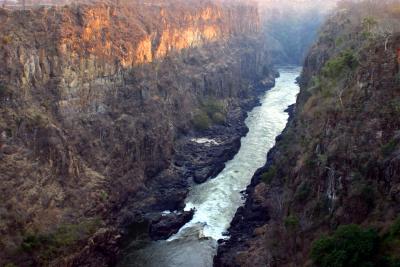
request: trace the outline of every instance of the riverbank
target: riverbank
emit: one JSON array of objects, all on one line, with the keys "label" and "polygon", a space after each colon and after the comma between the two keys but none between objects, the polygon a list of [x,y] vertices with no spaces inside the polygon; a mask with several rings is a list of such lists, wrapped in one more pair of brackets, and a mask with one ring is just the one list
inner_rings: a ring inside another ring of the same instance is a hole
[{"label": "riverbank", "polygon": [[151,179],[144,190],[133,199],[127,196],[126,201],[120,203],[113,209],[117,211],[111,219],[113,227],[108,228],[96,244],[88,244],[83,251],[74,257],[74,264],[85,264],[86,260],[99,250],[112,252],[104,255],[110,256],[106,261],[115,264],[123,253],[124,249],[136,250],[153,241],[166,239],[177,232],[179,228],[191,219],[194,211],[184,211],[185,204],[184,202],[189,192],[190,187],[199,183],[203,183],[214,177],[224,168],[226,163],[233,158],[240,148],[241,144],[240,140],[248,131],[245,121],[249,111],[260,104],[259,96],[274,86],[277,72],[271,72],[271,76],[265,78],[262,83],[257,84],[252,91],[252,95],[245,98],[240,102],[231,106],[226,118],[226,122],[221,125],[214,125],[205,131],[184,133],[175,142],[175,151],[169,167]]},{"label": "riverbank", "polygon": [[[216,252],[217,240],[223,237],[237,209],[243,202],[241,191],[245,189],[256,170],[265,163],[266,153],[273,146],[275,138],[285,126],[288,115],[283,111],[295,101],[296,88],[287,87],[283,85],[290,81],[294,81],[295,75],[291,71],[283,70],[288,72],[281,75],[275,87],[260,97],[262,105],[251,110],[245,122],[250,131],[240,140],[241,144],[239,151],[230,161],[226,162],[223,171],[218,174],[216,178],[199,185],[193,185],[185,201],[186,205],[185,210],[195,209],[193,216],[179,231],[167,241],[162,241],[149,243],[142,249],[138,251],[137,243],[131,242],[131,249],[126,252],[122,266],[130,265],[161,266],[211,266],[213,257]],[[198,259],[197,255],[203,255]],[[219,146],[215,144],[211,146]]]},{"label": "riverbank", "polygon": [[[219,244],[217,253],[213,261],[213,266],[219,267],[226,266],[236,266],[238,263],[237,257],[241,251],[246,249],[257,231],[263,231],[263,229],[256,229],[266,224],[270,218],[270,211],[263,201],[268,189],[264,183],[260,183],[265,177],[265,175],[271,167],[272,161],[276,153],[280,153],[274,145],[268,152],[265,165],[258,169],[254,174],[249,185],[246,188],[244,192],[246,199],[244,205],[238,208],[227,232],[230,238],[217,240]],[[293,118],[295,111],[295,104],[292,104],[285,109],[285,111],[288,115],[288,122],[282,132],[275,139],[276,143],[280,140],[287,130]],[[255,259],[263,256],[258,254],[259,252],[255,250],[252,255]],[[294,79],[292,83],[296,83]],[[274,203],[278,205],[280,203]]]}]

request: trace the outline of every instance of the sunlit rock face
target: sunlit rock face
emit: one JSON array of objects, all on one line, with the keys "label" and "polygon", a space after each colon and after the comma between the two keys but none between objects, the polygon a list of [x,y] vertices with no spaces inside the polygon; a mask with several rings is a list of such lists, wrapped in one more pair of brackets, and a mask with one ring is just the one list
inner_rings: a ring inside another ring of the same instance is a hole
[{"label": "sunlit rock face", "polygon": [[[19,249],[25,233],[29,231],[40,233],[56,229],[60,223],[74,223],[88,217],[98,217],[105,220],[118,213],[126,201],[133,199],[134,209],[155,205],[159,198],[149,195],[154,177],[170,166],[177,138],[194,130],[191,122],[203,99],[212,98],[222,102],[227,112],[247,101],[255,100],[257,82],[271,75],[265,44],[259,36],[260,24],[257,7],[246,4],[217,4],[209,2],[178,1],[136,3],[124,6],[99,4],[95,5],[64,6],[13,11],[0,9],[0,60],[2,64],[0,71],[0,180],[1,244],[6,244],[0,253],[0,260]],[[162,182],[167,185],[175,176],[171,175]]]},{"label": "sunlit rock face", "polygon": [[[243,5],[224,7],[209,2],[201,5],[196,4],[190,8],[188,4],[179,3],[174,6],[153,3],[146,6],[129,5],[123,8],[101,4],[95,6],[61,7],[50,9],[44,9],[33,12],[24,12],[25,20],[39,20],[48,25],[26,25],[26,39],[36,39],[36,45],[25,42],[18,42],[17,46],[4,58],[10,63],[5,68],[13,68],[15,63],[12,59],[16,57],[23,66],[23,75],[13,78],[17,84],[27,88],[33,84],[48,83],[51,75],[58,76],[61,88],[66,88],[68,92],[62,92],[66,99],[60,99],[60,108],[67,114],[84,110],[94,111],[103,100],[99,91],[106,88],[96,90],[96,101],[86,101],[90,95],[95,94],[88,89],[94,82],[105,87],[109,87],[119,79],[122,71],[165,58],[169,54],[213,42],[226,41],[231,37],[246,34],[256,34],[259,30],[258,10],[254,7]],[[7,19],[10,24],[17,23],[20,18],[13,14],[9,14]],[[41,35],[32,36],[32,32],[37,32]],[[10,27],[5,25],[5,30],[11,31]]]}]

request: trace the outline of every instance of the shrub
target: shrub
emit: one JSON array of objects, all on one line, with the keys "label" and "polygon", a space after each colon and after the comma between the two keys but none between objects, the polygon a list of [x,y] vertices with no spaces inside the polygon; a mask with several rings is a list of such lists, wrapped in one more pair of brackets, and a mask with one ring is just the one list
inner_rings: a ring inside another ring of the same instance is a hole
[{"label": "shrub", "polygon": [[40,258],[45,261],[54,257],[54,255],[58,254],[66,250],[70,246],[78,242],[87,238],[94,233],[100,224],[100,220],[94,219],[90,219],[77,224],[66,224],[62,225],[53,232],[52,233],[44,234],[31,233],[26,235],[23,239],[21,246],[21,250],[28,252],[35,251],[39,251]]},{"label": "shrub", "polygon": [[344,226],[340,226],[332,236],[324,236],[314,242],[312,246],[311,257],[316,265],[322,267],[335,267],[358,266],[375,266],[373,261],[378,245],[379,237],[376,231],[371,229],[364,230],[357,225],[346,225]]},{"label": "shrub", "polygon": [[362,25],[366,33],[371,33],[371,31],[378,23],[378,22],[374,17],[370,16],[363,18],[362,23]]},{"label": "shrub", "polygon": [[221,125],[225,123],[226,119],[226,116],[223,114],[219,112],[218,112],[212,115],[212,121],[217,124],[221,124]]},{"label": "shrub", "polygon": [[5,45],[7,45],[11,43],[13,39],[11,35],[6,35],[2,37],[2,43]]},{"label": "shrub", "polygon": [[105,191],[101,191],[100,193],[100,197],[102,201],[106,201],[107,200],[109,196],[107,192]]},{"label": "shrub", "polygon": [[294,198],[298,201],[305,201],[309,196],[311,192],[311,188],[310,184],[306,181],[304,181],[297,187]]},{"label": "shrub", "polygon": [[393,224],[390,229],[389,234],[391,237],[396,238],[400,238],[400,217],[398,217]]},{"label": "shrub", "polygon": [[21,248],[25,251],[29,252],[37,248],[50,241],[48,237],[44,235],[30,234],[28,234],[28,235],[24,237],[21,246]]},{"label": "shrub", "polygon": [[8,92],[8,88],[7,87],[4,83],[0,82],[0,97],[6,96]]},{"label": "shrub", "polygon": [[322,70],[323,75],[328,78],[333,79],[335,79],[341,76],[345,71],[354,70],[358,65],[358,61],[356,57],[352,51],[351,50],[347,50],[340,55],[334,58],[333,58],[326,62]]},{"label": "shrub", "polygon": [[394,152],[396,150],[397,144],[398,143],[397,140],[393,139],[390,141],[381,148],[383,149],[381,149],[384,156],[388,156]]},{"label": "shrub", "polygon": [[299,220],[296,216],[292,215],[288,216],[284,219],[284,224],[286,229],[292,231],[297,229],[299,225]]},{"label": "shrub", "polygon": [[261,175],[261,179],[264,183],[269,184],[276,175],[277,174],[276,167],[274,166],[270,166],[268,170],[262,174]]},{"label": "shrub", "polygon": [[366,185],[362,188],[361,193],[361,197],[366,204],[369,209],[372,209],[375,205],[375,192],[373,188],[374,187],[368,186],[370,185]]},{"label": "shrub", "polygon": [[395,82],[398,84],[400,84],[400,70],[395,76]]},{"label": "shrub", "polygon": [[193,124],[196,130],[202,131],[208,129],[210,126],[210,119],[206,113],[201,112],[201,113],[196,114],[193,119]]},{"label": "shrub", "polygon": [[341,46],[342,45],[344,41],[342,37],[338,37],[337,39],[336,37],[335,44],[337,46]]},{"label": "shrub", "polygon": [[326,215],[329,213],[330,201],[329,197],[325,195],[317,201],[315,203],[313,210],[313,215],[317,216],[317,217],[321,216]]},{"label": "shrub", "polygon": [[206,112],[208,116],[212,117],[214,114],[219,113],[223,113],[224,109],[224,105],[223,105],[222,101],[221,101],[214,99],[208,99],[202,101],[202,110]]},{"label": "shrub", "polygon": [[213,98],[206,99],[200,100],[200,109],[199,113],[194,116],[193,121],[194,126],[196,130],[200,130],[200,131],[208,129],[211,125],[211,123],[218,124],[224,124],[226,120],[226,115],[223,102]]},{"label": "shrub", "polygon": [[380,250],[385,254],[381,258],[378,266],[396,267],[400,267],[400,217],[398,217],[393,223],[390,228],[388,232],[384,235],[382,240]]}]

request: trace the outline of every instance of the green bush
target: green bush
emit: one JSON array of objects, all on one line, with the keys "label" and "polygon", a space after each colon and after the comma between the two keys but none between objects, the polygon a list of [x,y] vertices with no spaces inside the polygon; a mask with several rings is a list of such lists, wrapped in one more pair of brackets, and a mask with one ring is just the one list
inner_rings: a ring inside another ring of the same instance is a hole
[{"label": "green bush", "polygon": [[305,201],[310,195],[311,191],[311,187],[309,183],[307,181],[303,181],[297,188],[294,196],[296,200],[302,202],[300,201]]},{"label": "green bush", "polygon": [[223,102],[215,99],[208,99],[202,101],[202,110],[206,112],[208,116],[212,117],[214,114],[219,113],[223,113],[224,111],[224,107]]},{"label": "green bush", "polygon": [[192,122],[196,130],[200,130],[200,131],[208,129],[211,125],[211,123],[216,124],[224,124],[226,121],[226,114],[223,102],[219,100],[212,98],[205,99],[199,100],[200,104],[200,111],[194,117]]},{"label": "green bush", "polygon": [[391,227],[389,231],[389,235],[393,238],[400,238],[400,217],[398,217],[395,221]]},{"label": "green bush", "polygon": [[341,46],[343,44],[344,40],[342,37],[338,37],[337,39],[336,37],[335,44],[337,46]]},{"label": "green bush", "polygon": [[311,257],[315,264],[320,267],[336,267],[359,266],[374,266],[374,256],[378,248],[379,237],[376,231],[371,229],[364,230],[357,225],[346,225],[344,226],[340,226],[332,236],[324,236],[314,242],[312,246]]},{"label": "green bush", "polygon": [[0,97],[3,96],[5,96],[6,95],[8,90],[7,91],[7,86],[1,82],[0,83]]},{"label": "green bush", "polygon": [[400,84],[400,70],[395,76],[395,82],[398,84]]},{"label": "green bush", "polygon": [[216,113],[211,116],[213,123],[222,125],[223,124],[224,124],[226,120],[226,116],[223,114],[219,112]]},{"label": "green bush", "polygon": [[292,231],[297,229],[299,225],[299,220],[296,216],[292,215],[288,216],[284,219],[284,224],[286,229]]},{"label": "green bush", "polygon": [[21,247],[23,250],[29,252],[33,250],[38,248],[44,244],[50,242],[49,236],[43,235],[31,234],[29,234],[25,236],[22,242]]},{"label": "green bush", "polygon": [[78,224],[64,224],[57,228],[54,232],[46,234],[40,234],[30,233],[25,236],[21,244],[21,250],[28,252],[35,251],[39,251],[40,258],[45,261],[52,258],[55,255],[65,250],[70,246],[78,242],[87,238],[94,233],[100,224],[100,220],[94,219],[90,219],[82,222]]},{"label": "green bush", "polygon": [[207,129],[209,128],[211,123],[210,120],[210,119],[206,113],[201,112],[201,113],[196,114],[193,119],[193,124],[196,130],[202,131]]},{"label": "green bush", "polygon": [[264,183],[269,184],[276,175],[277,173],[276,167],[274,166],[270,166],[268,170],[262,174],[261,175],[261,179]]},{"label": "green bush", "polygon": [[381,149],[384,156],[388,156],[393,153],[396,149],[398,142],[397,140],[393,139],[390,141],[381,148],[383,149]]},{"label": "green bush", "polygon": [[335,79],[341,76],[346,71],[350,71],[355,69],[358,65],[358,60],[357,58],[351,50],[347,50],[338,56],[334,58],[333,58],[326,62],[322,70],[323,75],[328,78],[333,79]]},{"label": "green bush", "polygon": [[400,267],[400,216],[394,222],[387,233],[383,237],[383,241],[382,239],[380,250],[385,254],[381,258],[378,266],[391,267]]}]

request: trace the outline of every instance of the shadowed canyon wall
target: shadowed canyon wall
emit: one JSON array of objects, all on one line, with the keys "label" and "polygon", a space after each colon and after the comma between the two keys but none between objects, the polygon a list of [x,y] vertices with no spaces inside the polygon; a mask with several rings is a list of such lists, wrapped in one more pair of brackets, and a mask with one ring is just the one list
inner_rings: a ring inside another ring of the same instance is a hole
[{"label": "shadowed canyon wall", "polygon": [[219,254],[215,261],[215,266],[348,266],[359,265],[382,266],[395,266],[399,264],[399,237],[400,211],[399,192],[400,180],[399,113],[400,109],[399,56],[400,39],[399,32],[400,15],[399,3],[395,1],[379,2],[369,1],[353,3],[349,1],[342,3],[322,27],[318,38],[307,56],[299,82],[301,90],[286,129],[277,140],[276,147],[269,153],[267,165],[256,173],[247,191],[249,196],[244,207],[239,209],[229,230],[232,238],[219,247]]}]

